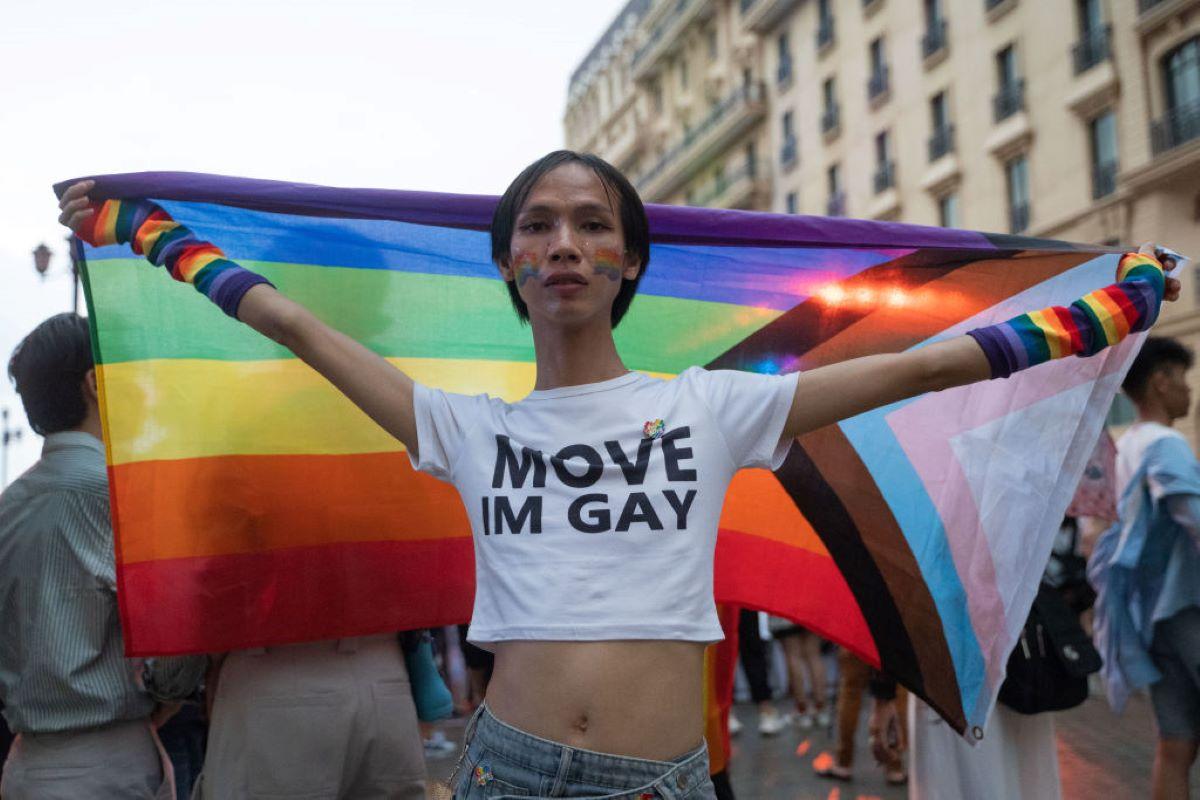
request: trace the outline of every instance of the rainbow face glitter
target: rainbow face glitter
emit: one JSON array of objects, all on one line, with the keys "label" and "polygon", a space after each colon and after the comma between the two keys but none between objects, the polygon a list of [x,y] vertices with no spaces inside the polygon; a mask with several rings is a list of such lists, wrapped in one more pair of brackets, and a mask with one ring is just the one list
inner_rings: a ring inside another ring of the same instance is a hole
[{"label": "rainbow face glitter", "polygon": [[597,248],[593,260],[595,272],[607,278],[611,281],[616,282],[621,280],[620,253],[615,250],[604,248]]},{"label": "rainbow face glitter", "polygon": [[512,270],[515,278],[519,286],[523,287],[531,279],[537,277],[538,270],[536,257],[531,253],[526,251],[522,251],[514,258]]}]

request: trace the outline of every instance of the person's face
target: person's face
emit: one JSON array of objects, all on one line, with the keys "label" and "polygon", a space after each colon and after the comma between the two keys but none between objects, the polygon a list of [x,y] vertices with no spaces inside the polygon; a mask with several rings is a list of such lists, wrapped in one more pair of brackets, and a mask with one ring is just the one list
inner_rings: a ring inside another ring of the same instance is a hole
[{"label": "person's face", "polygon": [[1190,405],[1190,388],[1186,379],[1186,369],[1181,365],[1168,365],[1156,374],[1156,387],[1162,400],[1164,408],[1171,419],[1178,419],[1187,416]]},{"label": "person's face", "polygon": [[597,174],[581,163],[566,163],[540,177],[517,214],[508,261],[499,265],[503,279],[515,282],[520,295],[528,307],[531,320],[544,318],[559,322],[576,324],[593,320],[600,314],[607,321],[623,280],[636,278],[640,265],[626,253],[624,235],[615,196],[611,200]]}]

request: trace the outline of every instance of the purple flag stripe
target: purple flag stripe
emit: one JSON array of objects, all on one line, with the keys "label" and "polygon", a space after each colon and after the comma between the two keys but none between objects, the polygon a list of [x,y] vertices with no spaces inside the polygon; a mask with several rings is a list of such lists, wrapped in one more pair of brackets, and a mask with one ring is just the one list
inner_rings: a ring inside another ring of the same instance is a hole
[{"label": "purple flag stripe", "polygon": [[[487,230],[497,198],[492,196],[328,187],[316,185],[183,172],[144,172],[89,177],[97,183],[91,194],[97,199],[140,198],[214,203],[287,214],[393,220],[426,225]],[[648,205],[647,210],[655,243],[780,246],[810,245],[867,248],[965,248],[996,251],[996,244],[978,232],[886,222],[660,205]],[[1097,247],[1059,243],[1063,249],[1108,252]],[[55,190],[60,196],[66,187],[82,178],[56,183]]]}]

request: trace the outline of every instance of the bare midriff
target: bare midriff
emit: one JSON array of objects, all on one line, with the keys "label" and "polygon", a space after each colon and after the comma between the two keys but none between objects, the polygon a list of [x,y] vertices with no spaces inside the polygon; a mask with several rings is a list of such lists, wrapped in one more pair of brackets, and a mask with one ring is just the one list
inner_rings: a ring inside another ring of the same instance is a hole
[{"label": "bare midriff", "polygon": [[533,735],[570,746],[611,754],[666,761],[682,756],[697,748],[703,740],[703,666],[705,645],[692,641],[622,641],[586,642],[503,642],[494,644],[495,669],[485,697],[490,710],[499,720]]}]

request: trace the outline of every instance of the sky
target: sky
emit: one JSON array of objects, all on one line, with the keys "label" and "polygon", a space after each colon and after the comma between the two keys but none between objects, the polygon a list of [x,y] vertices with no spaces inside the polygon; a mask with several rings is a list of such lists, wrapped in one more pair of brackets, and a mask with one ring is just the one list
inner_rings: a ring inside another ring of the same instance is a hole
[{"label": "sky", "polygon": [[[439,2],[347,0],[169,0],[97,3],[93,0],[19,1],[5,4],[0,23],[0,195],[0,362],[4,367],[17,342],[42,319],[71,308],[71,281],[52,183],[75,176],[149,170],[181,170],[345,186],[499,194],[526,163],[563,144],[562,120],[570,75],[623,6],[626,0],[443,0]],[[37,460],[42,441],[30,432],[6,371],[0,382],[0,405],[23,430],[22,439],[8,451],[8,480]],[[39,280],[30,253],[42,241],[55,252],[48,277]]]}]

